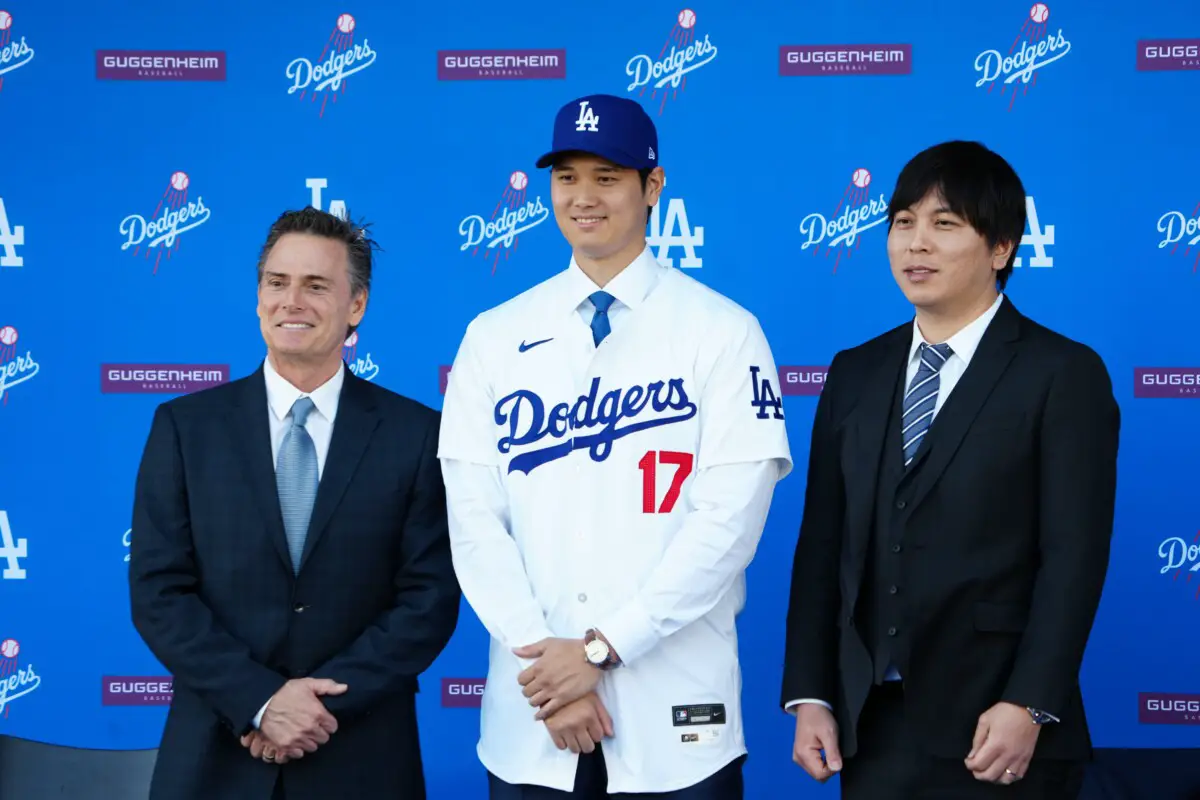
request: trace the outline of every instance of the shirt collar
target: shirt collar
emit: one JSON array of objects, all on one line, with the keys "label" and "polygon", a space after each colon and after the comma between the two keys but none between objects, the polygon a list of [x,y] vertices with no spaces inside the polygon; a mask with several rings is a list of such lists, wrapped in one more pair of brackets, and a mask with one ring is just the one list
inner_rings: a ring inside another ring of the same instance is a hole
[{"label": "shirt collar", "polygon": [[[961,358],[968,365],[988,326],[998,311],[1005,297],[1001,292],[991,306],[980,316],[946,340],[954,354]],[[913,325],[913,334],[909,357],[910,362],[919,359],[919,347],[922,343],[931,344],[924,337],[915,319]]]},{"label": "shirt collar", "polygon": [[284,421],[296,400],[303,396],[309,396],[314,403],[315,411],[331,423],[335,419],[344,379],[345,368],[339,368],[329,380],[310,393],[303,392],[280,375],[273,367],[269,357],[264,360],[264,372],[268,402],[272,412],[278,421]]},{"label": "shirt collar", "polygon": [[[648,245],[632,262],[612,279],[602,290],[614,296],[617,302],[632,310],[637,308],[647,297],[656,284],[664,268],[656,260]],[[567,279],[564,303],[572,313],[578,310],[591,294],[601,290],[583,271],[573,256],[565,274]]]}]

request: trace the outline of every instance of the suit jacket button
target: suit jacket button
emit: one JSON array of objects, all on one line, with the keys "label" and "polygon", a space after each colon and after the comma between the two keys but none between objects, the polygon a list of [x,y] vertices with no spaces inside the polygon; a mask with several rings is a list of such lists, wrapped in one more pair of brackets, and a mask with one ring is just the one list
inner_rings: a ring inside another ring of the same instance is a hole
[{"label": "suit jacket button", "polygon": [[304,604],[296,603],[293,609],[295,613],[302,613],[306,608]]},{"label": "suit jacket button", "polygon": [[893,585],[889,587],[889,593],[893,595],[895,595],[898,591],[898,590],[897,586]]},{"label": "suit jacket button", "polygon": [[897,633],[897,628],[893,626],[894,627],[889,627],[888,631],[888,635],[891,636],[895,636]]},{"label": "suit jacket button", "polygon": [[906,501],[902,500],[901,500],[896,503],[896,508],[902,510],[907,506]]},{"label": "suit jacket button", "polygon": [[892,545],[891,550],[893,553],[897,553],[901,552],[901,548],[902,549],[900,544],[896,544]]}]

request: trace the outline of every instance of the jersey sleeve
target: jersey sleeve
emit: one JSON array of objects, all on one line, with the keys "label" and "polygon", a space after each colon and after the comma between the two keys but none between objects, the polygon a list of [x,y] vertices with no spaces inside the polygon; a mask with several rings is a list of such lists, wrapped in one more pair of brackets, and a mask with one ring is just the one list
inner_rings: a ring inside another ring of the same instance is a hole
[{"label": "jersey sleeve", "polygon": [[717,327],[698,364],[702,378],[700,409],[700,442],[697,460],[699,469],[723,465],[776,459],[780,461],[779,480],[791,472],[792,463],[777,369],[769,344],[756,318],[747,314],[731,325]]},{"label": "jersey sleeve", "polygon": [[481,340],[479,318],[469,324],[448,376],[446,393],[443,404],[438,456],[442,459],[453,459],[488,466],[499,466],[500,454],[496,446],[492,387],[484,367],[485,359],[479,349]]}]

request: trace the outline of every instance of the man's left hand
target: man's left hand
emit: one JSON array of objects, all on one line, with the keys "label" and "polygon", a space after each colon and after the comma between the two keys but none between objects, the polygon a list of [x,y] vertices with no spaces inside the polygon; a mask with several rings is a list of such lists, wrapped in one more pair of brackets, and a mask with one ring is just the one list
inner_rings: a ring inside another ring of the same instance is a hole
[{"label": "man's left hand", "polygon": [[241,737],[241,744],[249,750],[252,757],[256,759],[263,759],[266,763],[277,764],[284,764],[289,760],[288,756],[277,748],[260,730],[255,730],[245,736]]},{"label": "man's left hand", "polygon": [[533,644],[513,649],[516,656],[527,659],[536,659],[536,663],[519,674],[518,681],[524,688],[523,693],[530,701],[530,705],[540,708],[534,719],[543,721],[565,706],[581,698],[596,688],[602,675],[601,670],[587,662],[583,639],[547,638]]},{"label": "man's left hand", "polygon": [[1024,777],[1035,749],[1040,729],[1024,707],[1001,701],[980,716],[974,738],[972,749],[965,760],[966,765],[978,780],[1002,784],[1010,784]]}]

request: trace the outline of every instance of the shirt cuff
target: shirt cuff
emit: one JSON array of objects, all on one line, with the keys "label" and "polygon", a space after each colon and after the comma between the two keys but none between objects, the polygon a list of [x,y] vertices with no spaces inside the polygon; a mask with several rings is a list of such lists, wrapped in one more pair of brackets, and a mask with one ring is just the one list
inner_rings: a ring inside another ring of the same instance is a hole
[{"label": "shirt cuff", "polygon": [[818,704],[823,706],[832,712],[833,710],[832,706],[827,702],[817,699],[806,698],[804,699],[798,699],[788,702],[785,706],[785,711],[791,714],[795,714],[795,707],[802,704]]},{"label": "shirt cuff", "polygon": [[261,708],[252,721],[253,726],[256,730],[261,728],[261,724],[262,718],[271,700],[269,699]]},{"label": "shirt cuff", "polygon": [[643,611],[637,601],[630,601],[610,616],[599,621],[595,628],[609,643],[621,661],[622,665],[634,663],[653,648],[658,642],[660,637],[648,615]]}]

